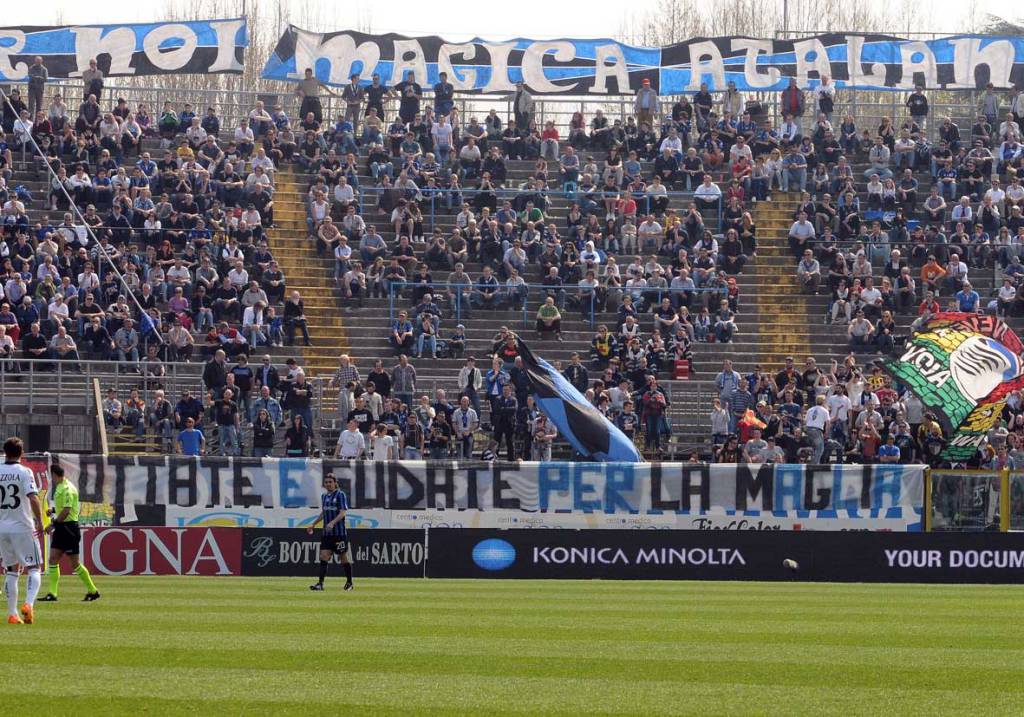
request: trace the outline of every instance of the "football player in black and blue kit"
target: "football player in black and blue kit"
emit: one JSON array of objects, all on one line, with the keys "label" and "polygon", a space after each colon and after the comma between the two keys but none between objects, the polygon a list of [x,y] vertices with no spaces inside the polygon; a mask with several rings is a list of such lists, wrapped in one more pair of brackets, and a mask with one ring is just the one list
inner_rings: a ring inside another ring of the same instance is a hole
[{"label": "football player in black and blue kit", "polygon": [[[321,498],[322,509],[314,524],[323,523],[320,545],[319,581],[309,587],[314,591],[323,591],[325,579],[330,561],[335,554],[339,556],[346,578],[344,590],[348,591],[353,589],[351,552],[347,535],[345,518],[348,505],[346,493],[339,489],[334,473],[327,473],[323,479],[324,493]],[[315,529],[311,526],[306,530],[310,535]]]}]

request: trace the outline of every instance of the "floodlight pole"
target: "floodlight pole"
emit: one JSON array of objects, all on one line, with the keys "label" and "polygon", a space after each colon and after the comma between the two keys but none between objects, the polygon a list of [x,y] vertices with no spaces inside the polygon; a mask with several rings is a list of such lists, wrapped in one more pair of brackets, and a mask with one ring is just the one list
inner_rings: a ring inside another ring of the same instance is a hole
[{"label": "floodlight pole", "polygon": [[788,0],[783,0],[783,39],[788,39]]}]

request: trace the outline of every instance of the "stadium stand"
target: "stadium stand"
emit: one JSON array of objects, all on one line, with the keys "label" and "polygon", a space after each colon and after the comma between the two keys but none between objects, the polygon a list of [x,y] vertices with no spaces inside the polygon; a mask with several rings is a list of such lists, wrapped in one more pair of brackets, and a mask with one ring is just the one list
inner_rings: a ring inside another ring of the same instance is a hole
[{"label": "stadium stand", "polygon": [[[401,435],[407,413],[418,413],[426,444],[413,431],[406,456],[482,455],[512,420],[516,457],[532,456],[532,416],[507,330],[522,336],[643,446],[648,457],[697,453],[721,460],[876,460],[878,444],[895,435],[907,460],[922,458],[931,425],[911,398],[885,382],[869,362],[898,345],[917,316],[948,306],[1017,317],[1024,202],[1016,116],[994,128],[981,118],[969,130],[936,117],[929,132],[910,118],[875,123],[853,117],[782,118],[778,131],[754,99],[740,117],[697,117],[686,99],[666,106],[656,131],[627,117],[574,116],[566,127],[530,120],[522,132],[496,112],[436,120],[429,106],[405,123],[390,111],[361,119],[300,117],[255,105],[241,123],[167,104],[160,113],[127,103],[66,105],[52,101],[34,120],[5,101],[0,166],[4,308],[0,314],[5,410],[24,394],[37,400],[47,371],[60,375],[60,392],[91,393],[93,380],[116,387],[96,409],[112,433],[112,452],[172,451],[173,426],[192,413],[217,433],[211,445],[226,453],[255,451],[252,421],[265,406],[276,422],[269,451],[330,450],[348,417],[366,410]],[[474,357],[479,389],[469,395],[484,429],[464,443],[445,425],[466,386],[468,357]],[[817,397],[824,397],[831,419],[821,440],[798,433]],[[301,415],[313,438],[311,447],[283,429],[291,414]],[[496,398],[504,381],[518,398],[518,416],[510,419]],[[222,408],[225,388],[232,390],[240,418]]]}]

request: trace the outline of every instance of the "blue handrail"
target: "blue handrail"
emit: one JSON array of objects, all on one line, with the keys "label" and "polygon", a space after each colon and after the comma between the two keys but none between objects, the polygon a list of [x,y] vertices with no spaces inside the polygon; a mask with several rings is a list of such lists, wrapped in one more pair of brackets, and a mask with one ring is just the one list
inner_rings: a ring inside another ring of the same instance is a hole
[{"label": "blue handrail", "polygon": [[[509,288],[499,281],[498,285],[487,285],[497,289],[492,308],[497,308],[500,303],[506,303],[515,309],[515,302],[519,301],[524,326],[529,325],[530,319],[529,302],[531,295],[539,291],[542,301],[553,294],[558,308],[563,311],[571,291],[575,289],[577,294],[588,293],[589,306],[578,303],[580,310],[587,309],[585,315],[593,331],[596,325],[597,291],[588,292],[580,287],[571,285],[555,287],[539,284],[521,284],[518,288],[526,291],[523,295],[510,295]],[[611,289],[639,296],[641,302],[650,295],[656,295],[656,300],[647,304],[660,304],[664,295],[685,294],[719,294],[723,297],[727,296],[727,289],[723,287],[696,287],[692,289],[665,287],[636,289],[622,286]],[[452,306],[453,318],[457,321],[469,316],[476,303],[480,309],[481,300],[474,302],[474,296],[479,294],[478,288],[481,284],[472,281],[468,284],[453,285],[465,288],[455,292]],[[389,282],[387,286],[389,305],[389,323],[394,323],[396,316],[395,302],[407,288],[420,289],[426,288],[447,290],[454,287],[446,282],[405,282]],[[607,293],[609,287],[598,287]],[[466,292],[470,296],[464,298]]]},{"label": "blue handrail", "polygon": [[[445,195],[458,195],[462,197],[473,197],[480,194],[493,194],[499,199],[523,195],[523,190],[504,187],[498,187],[491,190],[483,190],[467,188],[452,189],[442,188],[418,188],[421,203],[429,204],[430,232],[434,229],[437,219],[437,207],[438,201],[434,201],[435,197],[443,202]],[[566,197],[576,202],[583,194],[576,189],[566,189],[571,183],[567,183],[559,190],[540,188],[534,192],[544,197]],[[356,188],[358,210],[361,216],[365,216],[368,197],[377,197],[384,191],[382,187],[365,188],[360,186]],[[652,196],[644,192],[634,196],[638,206],[637,217],[651,213]],[[724,193],[715,204],[715,230],[721,231],[724,199]],[[667,192],[665,196],[671,204],[672,197],[696,201],[694,192]],[[591,201],[600,209],[604,207],[600,189]],[[461,207],[456,207],[454,202],[448,200],[447,205],[452,214],[456,214]],[[588,214],[587,208],[582,207],[584,215]],[[599,210],[598,215],[604,215]]]}]

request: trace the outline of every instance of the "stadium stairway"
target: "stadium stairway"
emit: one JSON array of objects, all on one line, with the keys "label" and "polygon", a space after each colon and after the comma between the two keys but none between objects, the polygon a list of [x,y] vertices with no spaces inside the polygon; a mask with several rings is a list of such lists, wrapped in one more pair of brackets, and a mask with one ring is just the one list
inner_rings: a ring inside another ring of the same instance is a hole
[{"label": "stadium stairway", "polygon": [[[338,305],[339,295],[332,278],[333,262],[330,258],[317,256],[315,245],[307,238],[306,211],[303,197],[306,191],[288,165],[278,171],[275,179],[277,186],[274,196],[274,229],[269,233],[269,247],[285,276],[287,291],[298,290],[303,299],[312,346],[301,348],[302,364],[310,376],[329,375],[337,364],[337,356],[348,351],[349,341]],[[301,336],[296,337],[296,348],[302,342]]]},{"label": "stadium stairway", "polygon": [[157,435],[147,431],[143,436],[137,436],[133,428],[127,427],[115,429],[107,426],[108,455],[121,456],[148,455],[164,455],[168,452]]},{"label": "stadium stairway", "polygon": [[[391,304],[386,298],[367,298],[359,305],[344,300],[333,288],[333,262],[317,259],[309,239],[289,239],[295,231],[305,234],[303,198],[313,179],[309,174],[294,173],[294,167],[278,173],[279,184],[275,196],[275,223],[277,230],[272,240],[272,251],[280,262],[284,254],[299,254],[292,247],[304,249],[308,263],[298,268],[298,275],[308,288],[302,289],[292,278],[295,268],[284,268],[289,288],[300,288],[310,316],[309,292],[318,284],[325,297],[332,296],[343,319],[344,348],[339,348],[334,338],[321,361],[319,346],[304,351],[306,367],[320,367],[321,374],[334,369],[339,352],[348,351],[364,377],[378,358],[389,369],[397,361],[387,339]],[[476,311],[462,319],[468,338],[466,355],[477,355],[479,368],[486,372],[490,365],[485,357],[501,325],[522,334],[550,363],[568,365],[572,351],[578,351],[588,365],[591,338],[595,335],[589,319],[572,310],[563,311],[563,343],[535,338],[533,328],[536,303],[532,300],[526,312],[507,309]],[[733,357],[737,344],[695,343],[693,366],[689,380],[672,380],[665,370],[659,382],[669,390],[672,400],[673,441],[670,449],[680,451],[708,446],[710,397],[714,394],[713,379],[724,357]],[[417,395],[432,394],[438,389],[444,389],[450,399],[458,394],[457,375],[464,363],[461,358],[414,359],[418,377]],[[398,242],[387,218],[377,212],[374,194],[369,192],[363,212],[366,223],[375,225],[390,248]],[[551,195],[551,207],[545,216],[563,231],[570,202],[565,196]],[[321,418],[324,445],[328,445],[340,427],[328,409],[337,393],[331,390],[324,398],[325,413]],[[532,174],[534,162],[509,160],[507,186],[518,186]],[[755,323],[751,315],[744,316],[741,299],[741,333],[752,341],[743,351],[756,351]],[[455,225],[455,214],[437,213],[432,222],[448,237]],[[447,338],[457,323],[450,308],[441,322],[441,339]],[[618,313],[609,311],[596,315],[594,325],[604,323],[614,330]],[[540,267],[530,265],[524,278],[529,283],[540,283]],[[450,271],[438,269],[430,270],[434,283],[446,283]],[[476,278],[483,267],[476,261],[466,262],[465,271]],[[407,297],[394,301],[394,310],[412,307]],[[373,187],[373,180],[361,173],[360,186]],[[649,314],[640,323],[648,332],[653,324]],[[277,213],[281,207],[293,207],[303,213]],[[413,243],[417,255],[421,258],[425,244]],[[747,300],[756,302],[752,289],[747,290]],[[483,401],[483,421],[487,421],[487,402]],[[630,259],[619,256],[622,270]],[[672,205],[680,212],[686,206],[677,202]],[[591,378],[597,378],[600,372],[591,369]]]},{"label": "stadium stairway", "polygon": [[757,301],[745,302],[746,307],[755,318],[759,341],[751,355],[756,355],[759,364],[769,370],[782,364],[787,355],[806,355],[811,351],[812,327],[808,322],[796,320],[807,314],[807,305],[794,272],[794,263],[788,248],[788,231],[792,222],[791,218],[799,203],[799,193],[784,193],[780,191],[772,193],[772,200],[755,204],[752,210],[752,216],[758,229],[758,250],[755,264],[753,293]]}]

